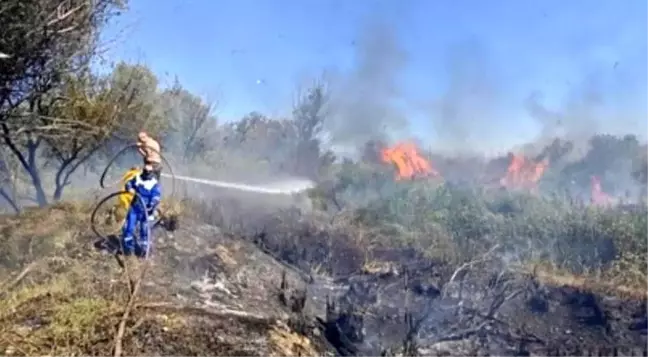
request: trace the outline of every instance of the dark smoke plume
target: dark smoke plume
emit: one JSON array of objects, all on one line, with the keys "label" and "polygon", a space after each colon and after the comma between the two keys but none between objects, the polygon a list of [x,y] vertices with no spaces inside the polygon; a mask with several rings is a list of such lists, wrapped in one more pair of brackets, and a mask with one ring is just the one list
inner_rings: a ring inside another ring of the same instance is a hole
[{"label": "dark smoke plume", "polygon": [[444,71],[447,76],[447,85],[441,96],[433,101],[430,115],[433,127],[437,137],[433,146],[437,150],[456,153],[469,151],[474,152],[479,152],[495,138],[502,134],[506,135],[507,128],[496,122],[501,116],[497,113],[500,89],[497,84],[497,74],[493,65],[489,60],[487,48],[476,38],[470,38],[450,46],[446,55]]},{"label": "dark smoke plume", "polygon": [[403,128],[407,125],[407,117],[398,107],[397,100],[402,99],[398,81],[398,77],[407,64],[407,56],[393,30],[386,23],[372,23],[364,28],[359,38],[355,43],[355,63],[350,73],[341,75],[335,80],[332,101],[333,117],[328,124],[331,135],[331,143],[338,146],[358,148],[371,139],[385,139],[386,133]]}]

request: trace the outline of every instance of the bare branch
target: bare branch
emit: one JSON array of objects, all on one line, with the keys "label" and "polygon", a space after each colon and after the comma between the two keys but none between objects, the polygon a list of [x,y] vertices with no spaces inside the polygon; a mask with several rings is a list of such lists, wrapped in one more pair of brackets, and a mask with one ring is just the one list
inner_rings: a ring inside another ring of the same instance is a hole
[{"label": "bare branch", "polygon": [[448,282],[445,285],[442,296],[447,298],[447,287],[451,285],[461,272],[471,268],[476,265],[484,262],[488,260],[492,255],[499,247],[499,245],[494,245],[494,246],[478,258],[475,259],[463,264],[455,270]]}]

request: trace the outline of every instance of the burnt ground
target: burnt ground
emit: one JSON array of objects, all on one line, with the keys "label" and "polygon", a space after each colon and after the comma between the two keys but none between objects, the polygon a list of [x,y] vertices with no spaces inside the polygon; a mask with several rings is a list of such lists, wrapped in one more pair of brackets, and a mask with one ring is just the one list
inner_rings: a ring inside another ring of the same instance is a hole
[{"label": "burnt ground", "polygon": [[[593,353],[642,355],[646,353],[646,312],[645,295],[638,297],[631,294],[607,294],[591,291],[574,279],[558,284],[555,274],[549,279],[541,272],[501,266],[496,262],[487,261],[459,272],[452,283],[448,282],[456,270],[420,256],[413,250],[386,249],[375,256],[372,262],[363,261],[353,246],[330,241],[325,232],[297,228],[300,239],[296,241],[265,225],[264,229],[244,237],[223,234],[208,226],[199,226],[176,234],[176,238],[162,243],[174,245],[174,251],[186,253],[158,254],[176,261],[163,263],[183,276],[197,276],[203,272],[202,304],[228,306],[232,309],[280,318],[304,335],[327,337],[318,343],[341,355],[401,354],[404,345],[420,354],[575,355]],[[174,280],[179,292],[193,284],[194,290],[202,283]],[[206,254],[195,256],[195,247],[211,235],[210,243],[199,249]],[[267,304],[279,297],[279,304]]]},{"label": "burnt ground", "polygon": [[310,273],[308,278],[306,310],[329,327],[327,337],[341,355],[417,354],[433,355],[646,355],[647,329],[646,288],[639,291],[539,266],[529,267],[505,264],[490,251],[481,258],[458,267],[452,267],[424,256],[415,250],[391,247],[372,249],[371,260],[366,260],[366,247],[354,245],[352,236],[310,223],[307,218],[293,212],[289,230],[275,218],[264,223],[260,232],[249,237],[256,245],[277,258]]},{"label": "burnt ground", "polygon": [[[504,267],[488,259],[457,271],[409,250],[386,249],[368,262],[362,259],[362,252],[345,240],[332,241],[325,231],[298,229],[289,234],[276,229],[265,229],[244,235],[224,234],[219,228],[184,218],[176,233],[159,232],[150,264],[127,260],[128,274],[134,279],[144,270],[145,276],[122,339],[124,355],[415,355],[570,355],[595,354],[646,355],[646,295],[603,293],[572,280],[512,266]],[[0,305],[0,351],[7,355],[80,354],[105,355],[112,354],[116,333],[129,297],[127,278],[111,256],[93,250],[93,237],[71,215],[85,214],[85,209],[55,209],[18,218],[1,218],[3,245],[12,247],[11,255],[4,254],[2,269],[4,280]],[[76,234],[63,234],[77,228]]]}]

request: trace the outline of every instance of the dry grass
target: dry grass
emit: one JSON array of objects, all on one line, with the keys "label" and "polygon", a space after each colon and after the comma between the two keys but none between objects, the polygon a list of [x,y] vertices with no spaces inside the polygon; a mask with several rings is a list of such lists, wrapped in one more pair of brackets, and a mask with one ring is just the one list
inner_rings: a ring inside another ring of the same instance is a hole
[{"label": "dry grass", "polygon": [[637,280],[625,282],[619,281],[623,275],[619,276],[610,271],[603,270],[593,271],[589,271],[583,274],[576,274],[566,269],[559,268],[554,265],[544,262],[533,264],[527,264],[522,268],[522,272],[527,275],[536,279],[541,283],[552,286],[563,287],[569,287],[584,291],[616,297],[623,299],[640,300],[648,300],[648,283],[644,280]]},{"label": "dry grass", "polygon": [[18,288],[0,301],[0,322],[1,330],[0,350],[7,354],[18,353],[24,355],[59,355],[106,354],[110,352],[109,337],[119,317],[121,301],[127,293],[121,284],[112,282],[109,275],[97,274],[86,265],[75,262],[62,271],[57,272],[49,265],[35,272],[41,279],[29,278]]},{"label": "dry grass", "polygon": [[292,331],[286,326],[282,324],[279,324],[272,327],[269,332],[269,339],[271,347],[271,356],[317,356],[322,354],[317,351],[309,339],[302,335]]},{"label": "dry grass", "polygon": [[0,302],[0,324],[1,328],[0,352],[7,354],[36,355],[59,355],[104,354],[109,352],[109,347],[105,341],[117,316],[120,302],[127,294],[125,286],[120,280],[120,272],[114,261],[107,259],[97,259],[98,254],[90,249],[93,240],[88,228],[90,205],[68,202],[51,206],[45,209],[29,209],[17,216],[0,216],[0,239],[4,247],[0,269],[7,278],[3,284],[2,298]]},{"label": "dry grass", "polygon": [[237,260],[233,257],[236,253],[231,251],[231,250],[222,245],[218,244],[214,250],[214,253],[225,266],[230,269],[234,269],[238,265]]},{"label": "dry grass", "polygon": [[0,215],[0,243],[3,247],[0,257],[0,272],[8,273],[5,269],[11,270],[19,269],[29,263],[47,258],[47,257],[64,256],[82,251],[87,243],[91,243],[86,234],[89,221],[89,206],[84,204],[62,203],[43,209],[29,209],[18,215]]},{"label": "dry grass", "polygon": [[[127,276],[112,259],[93,250],[92,245],[95,238],[87,227],[91,205],[72,203],[64,203],[44,209],[31,209],[18,216],[0,216],[0,239],[7,248],[0,265],[4,278],[0,283],[0,352],[6,355],[112,355],[114,347],[114,337],[130,295]],[[123,340],[123,355],[267,355],[272,352],[277,355],[321,355],[310,344],[309,340],[271,321],[258,321],[247,317],[227,314],[216,314],[197,308],[182,308],[172,302],[162,304],[162,308],[146,306],[152,297],[143,292],[126,322]],[[218,244],[213,250],[225,267],[234,267],[241,256],[237,246],[227,247]],[[156,276],[173,277],[174,271],[165,271],[165,266],[156,266]]]},{"label": "dry grass", "polygon": [[397,271],[397,264],[393,262],[388,262],[372,260],[373,261],[366,261],[362,268],[362,272],[366,274],[377,274],[375,275],[391,274]]}]

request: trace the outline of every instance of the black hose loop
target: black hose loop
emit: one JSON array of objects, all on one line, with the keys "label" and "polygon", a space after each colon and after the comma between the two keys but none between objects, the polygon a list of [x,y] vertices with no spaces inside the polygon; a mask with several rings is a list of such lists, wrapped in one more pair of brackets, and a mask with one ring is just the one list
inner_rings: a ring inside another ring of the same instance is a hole
[{"label": "black hose loop", "polygon": [[[105,182],[106,176],[108,172],[116,160],[128,150],[131,149],[137,148],[137,144],[132,144],[123,148],[114,155],[108,163],[104,169],[100,178],[100,185],[101,189],[106,188]],[[152,150],[158,154],[168,169],[171,177],[171,192],[169,196],[171,198],[175,198],[176,178],[172,167],[166,158],[158,151],[152,148],[148,147],[146,148]]]},{"label": "black hose loop", "polygon": [[[96,217],[100,207],[102,207],[105,203],[118,196],[122,194],[131,194],[131,192],[124,190],[114,192],[106,196],[98,202],[93,211],[91,215],[91,228],[94,233],[98,238],[108,241],[109,239],[108,237],[100,232],[97,227]],[[146,259],[148,259],[151,246],[153,242],[152,232],[152,228],[158,225],[160,221],[161,217],[157,217],[154,222],[150,222],[149,219],[150,215],[146,209],[145,203],[141,197],[134,192],[134,199],[138,199],[144,208],[146,218],[147,226],[147,232],[149,239],[149,243],[147,246]],[[121,250],[122,248],[120,244],[119,249]],[[123,237],[120,237],[120,242]]]}]

